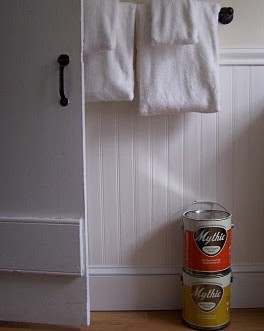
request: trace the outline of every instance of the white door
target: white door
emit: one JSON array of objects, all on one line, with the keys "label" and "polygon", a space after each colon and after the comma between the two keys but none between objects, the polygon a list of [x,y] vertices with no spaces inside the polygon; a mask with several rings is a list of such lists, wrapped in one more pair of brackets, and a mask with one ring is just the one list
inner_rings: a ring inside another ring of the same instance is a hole
[{"label": "white door", "polygon": [[[0,320],[76,325],[86,325],[89,321],[89,299],[87,282],[86,247],[86,221],[84,179],[84,109],[82,93],[81,28],[81,0],[0,0],[0,43],[1,47],[0,68]],[[68,55],[70,62],[63,70],[65,94],[69,101],[69,106],[60,105],[59,82],[59,64],[56,59],[62,54]]]}]

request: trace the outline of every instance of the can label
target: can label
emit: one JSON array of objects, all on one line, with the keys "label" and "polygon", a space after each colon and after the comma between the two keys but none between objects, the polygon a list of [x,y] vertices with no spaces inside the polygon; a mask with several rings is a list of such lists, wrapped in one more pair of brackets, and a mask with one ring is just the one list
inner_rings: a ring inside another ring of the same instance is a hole
[{"label": "can label", "polygon": [[199,277],[187,274],[184,271],[183,276],[183,319],[190,325],[205,329],[210,328],[218,328],[229,323],[230,319],[230,303],[231,273],[224,276],[212,277]]},{"label": "can label", "polygon": [[230,219],[219,222],[207,221],[194,221],[190,220],[184,221],[184,265],[187,270],[192,270],[196,272],[204,272],[211,273],[220,272],[229,269],[231,264],[231,219]]},{"label": "can label", "polygon": [[201,284],[197,284],[192,286],[191,291],[191,295],[194,302],[202,311],[206,312],[214,310],[219,304],[222,298],[223,294],[223,289],[220,285],[212,284],[203,284],[201,287]]}]

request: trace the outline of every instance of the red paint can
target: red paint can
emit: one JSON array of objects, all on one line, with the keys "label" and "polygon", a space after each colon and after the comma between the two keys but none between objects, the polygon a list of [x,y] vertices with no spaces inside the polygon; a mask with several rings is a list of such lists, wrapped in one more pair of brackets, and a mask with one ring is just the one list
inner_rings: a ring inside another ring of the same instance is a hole
[{"label": "red paint can", "polygon": [[183,215],[184,235],[184,269],[191,273],[215,273],[227,271],[231,266],[231,232],[232,224],[231,215],[225,208],[218,204],[213,202],[194,202]]}]

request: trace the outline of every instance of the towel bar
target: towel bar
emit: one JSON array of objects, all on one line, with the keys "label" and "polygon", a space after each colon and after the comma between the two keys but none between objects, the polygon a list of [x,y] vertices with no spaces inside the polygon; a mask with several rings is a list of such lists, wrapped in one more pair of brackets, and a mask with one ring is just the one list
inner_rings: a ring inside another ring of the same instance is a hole
[{"label": "towel bar", "polygon": [[233,16],[234,12],[233,8],[229,7],[225,7],[221,8],[221,9],[219,13],[219,22],[222,24],[228,24],[233,20]]}]

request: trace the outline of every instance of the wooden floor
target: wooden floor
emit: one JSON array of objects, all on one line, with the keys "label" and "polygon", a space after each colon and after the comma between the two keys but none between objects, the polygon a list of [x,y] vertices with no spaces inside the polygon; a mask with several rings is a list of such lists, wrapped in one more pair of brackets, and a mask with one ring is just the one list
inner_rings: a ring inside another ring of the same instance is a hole
[{"label": "wooden floor", "polygon": [[[167,312],[163,311],[161,312],[95,312],[91,314],[91,326],[87,327],[77,328],[64,327],[41,325],[20,323],[22,324],[14,323],[0,322],[0,331],[22,331],[37,330],[41,331],[62,330],[68,331],[72,330],[89,331],[121,331],[125,330],[132,331],[150,331],[154,330],[165,331],[177,331],[190,330],[189,328],[183,325],[180,311],[173,311]],[[264,331],[264,309],[236,309],[231,311],[231,324],[223,330],[227,331]]]}]

